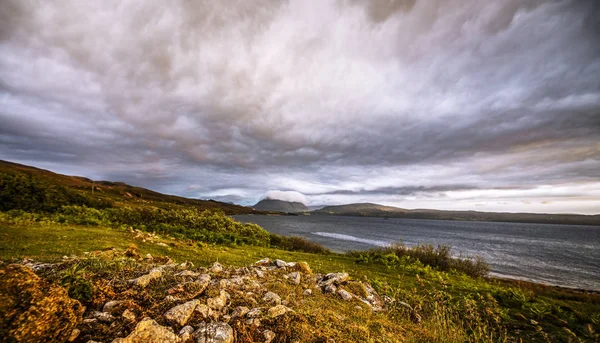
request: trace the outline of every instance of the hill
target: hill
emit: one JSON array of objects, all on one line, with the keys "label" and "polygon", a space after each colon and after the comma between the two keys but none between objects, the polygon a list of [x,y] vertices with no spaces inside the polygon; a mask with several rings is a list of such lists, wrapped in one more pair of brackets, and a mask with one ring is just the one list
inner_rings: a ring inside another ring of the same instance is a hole
[{"label": "hill", "polygon": [[134,207],[154,207],[168,209],[187,208],[191,207],[201,210],[221,210],[227,214],[250,214],[259,212],[247,207],[210,200],[199,200],[164,194],[144,188],[129,185],[121,182],[101,181],[95,181],[84,177],[64,175],[33,167],[0,160],[0,210],[6,211],[12,209],[54,211],[65,205],[83,205],[96,208],[119,207],[125,206]]},{"label": "hill", "polygon": [[302,203],[298,202],[292,202],[274,199],[263,199],[253,206],[254,210],[268,211],[283,212],[290,213],[307,212],[311,210]]},{"label": "hill", "polygon": [[475,221],[506,222],[537,223],[550,224],[589,225],[600,225],[600,215],[555,214],[521,213],[509,213],[466,211],[451,211],[424,209],[420,209],[410,210],[396,207],[367,203],[358,203],[335,206],[328,206],[316,211],[311,212],[312,214],[378,217],[395,218],[422,219]]}]

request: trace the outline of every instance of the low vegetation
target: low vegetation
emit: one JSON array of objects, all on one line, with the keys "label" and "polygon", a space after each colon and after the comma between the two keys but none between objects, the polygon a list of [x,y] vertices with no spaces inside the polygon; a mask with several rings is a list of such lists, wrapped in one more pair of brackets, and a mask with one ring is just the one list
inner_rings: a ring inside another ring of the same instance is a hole
[{"label": "low vegetation", "polygon": [[[221,310],[217,316],[203,319],[208,322],[229,320],[238,342],[263,342],[266,329],[276,334],[274,341],[326,342],[329,338],[343,342],[598,342],[600,338],[600,295],[595,292],[564,289],[519,281],[500,280],[486,277],[489,268],[481,259],[452,259],[450,247],[424,245],[412,248],[399,244],[391,247],[343,254],[334,253],[303,238],[274,235],[253,224],[239,223],[227,215],[237,209],[210,202],[201,202],[141,192],[136,196],[120,184],[102,184],[99,190],[87,179],[24,172],[10,165],[11,171],[0,176],[0,288],[0,296],[19,294],[19,289],[25,287],[42,302],[46,293],[53,295],[59,304],[69,304],[67,317],[52,319],[68,330],[52,332],[52,328],[37,330],[0,319],[0,334],[18,334],[22,341],[36,341],[32,337],[48,331],[55,341],[64,341],[75,328],[81,332],[74,342],[85,342],[89,339],[105,341],[130,334],[144,316],[152,317],[161,325],[166,325],[163,314],[171,306],[167,298],[171,289],[178,289],[180,281],[173,273],[164,273],[141,292],[133,289],[128,280],[175,263],[192,262],[187,270],[193,273],[206,273],[215,260],[226,266],[226,272],[210,272],[215,281],[203,292],[188,296],[203,303],[227,287],[230,278],[246,273],[249,265],[263,258],[308,262],[298,265],[303,276],[300,284],[291,283],[286,268],[271,269],[255,292],[271,291],[278,294],[293,311],[281,316],[262,319],[258,326],[230,317],[233,306],[258,306],[236,289],[231,289],[230,308]],[[84,308],[83,318],[97,317],[106,302],[115,299],[124,301],[138,319],[134,321],[119,320],[116,324],[80,320]],[[349,273],[349,280],[335,286],[357,297],[344,301],[339,294],[315,288],[312,297],[303,292],[331,272]],[[37,318],[27,313],[42,313],[26,304],[11,305],[12,298],[1,299],[0,318]],[[385,303],[380,311],[373,311],[362,302],[374,290]],[[190,323],[199,326],[202,319],[195,314]]]},{"label": "low vegetation", "polygon": [[416,267],[429,266],[437,270],[448,272],[454,271],[468,275],[472,277],[483,277],[487,275],[489,271],[489,266],[480,257],[468,258],[453,258],[451,255],[451,247],[443,245],[434,246],[425,244],[410,248],[401,243],[394,244],[390,247],[378,248],[366,251],[350,251],[349,255],[355,257],[357,263],[364,263],[368,264],[372,263],[381,264],[391,269],[406,268],[411,266]]}]

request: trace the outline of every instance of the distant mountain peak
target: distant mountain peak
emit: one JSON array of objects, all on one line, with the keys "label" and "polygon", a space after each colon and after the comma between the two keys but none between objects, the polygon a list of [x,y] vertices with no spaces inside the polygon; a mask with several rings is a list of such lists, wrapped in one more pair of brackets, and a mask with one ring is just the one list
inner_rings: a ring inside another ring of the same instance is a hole
[{"label": "distant mountain peak", "polygon": [[300,202],[293,202],[281,200],[277,199],[265,198],[252,207],[257,210],[268,211],[272,211],[292,213],[299,212],[307,212],[311,210],[304,204]]}]

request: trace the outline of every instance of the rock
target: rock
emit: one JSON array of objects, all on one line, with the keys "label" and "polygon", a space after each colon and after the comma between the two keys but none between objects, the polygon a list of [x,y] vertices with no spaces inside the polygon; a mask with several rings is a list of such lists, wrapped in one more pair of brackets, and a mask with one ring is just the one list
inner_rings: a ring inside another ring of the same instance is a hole
[{"label": "rock", "polygon": [[184,277],[198,277],[199,275],[199,273],[188,270],[184,270],[184,271],[177,273],[173,276]]},{"label": "rock", "polygon": [[219,296],[207,299],[207,304],[210,308],[218,311],[225,307],[230,297],[230,296],[226,291],[222,290],[221,289]]},{"label": "rock", "polygon": [[254,265],[259,266],[267,266],[271,265],[271,260],[268,258],[264,258],[254,263]]},{"label": "rock", "polygon": [[269,291],[264,295],[263,300],[264,301],[268,303],[272,303],[276,305],[282,304],[281,303],[281,297],[275,293]]},{"label": "rock", "polygon": [[151,260],[150,261],[154,259],[152,255],[151,254],[147,254],[146,256],[145,254],[145,259],[147,260]]},{"label": "rock", "polygon": [[112,323],[116,318],[109,313],[105,312],[96,311],[92,312],[92,317],[96,319],[101,322],[108,323]]},{"label": "rock", "polygon": [[258,327],[262,324],[261,323],[260,319],[256,318],[250,318],[252,319],[247,319],[246,322],[247,325],[252,325],[256,327]]},{"label": "rock", "polygon": [[40,278],[28,267],[12,264],[0,269],[0,311],[2,315],[0,321],[0,339],[9,342],[63,342],[67,340],[80,322],[84,308],[79,302],[68,297],[66,290],[60,287],[55,287]]},{"label": "rock", "polygon": [[255,269],[255,272],[258,278],[263,278],[264,276],[264,272],[258,269]]},{"label": "rock", "polygon": [[199,300],[195,299],[174,307],[167,311],[164,316],[167,321],[172,324],[177,324],[181,326],[185,325],[192,315],[197,306],[200,302]]},{"label": "rock", "polygon": [[155,321],[150,318],[145,318],[137,324],[133,332],[123,339],[121,343],[180,343],[181,339],[167,328],[160,325]]},{"label": "rock", "polygon": [[348,273],[329,273],[319,281],[318,286],[323,287],[330,285],[338,285],[348,281],[349,277]]},{"label": "rock", "polygon": [[222,272],[224,268],[223,267],[219,262],[214,262],[209,271],[213,273],[218,273]]},{"label": "rock", "polygon": [[342,289],[340,289],[336,292],[342,297],[343,300],[348,301],[352,299],[353,299],[353,295],[347,291]]},{"label": "rock", "polygon": [[296,285],[299,285],[301,281],[301,276],[299,272],[293,272],[287,275],[290,282],[291,282]]},{"label": "rock", "polygon": [[164,247],[168,247],[168,246],[167,244],[162,242],[158,242],[157,244],[156,242],[156,245]]},{"label": "rock", "polygon": [[278,306],[271,307],[268,311],[268,316],[272,318],[280,316],[284,314],[289,311],[289,308],[285,307],[287,306],[280,305],[276,305]]},{"label": "rock", "polygon": [[73,329],[73,330],[70,335],[68,339],[66,340],[69,342],[73,342],[80,334],[80,330],[78,329]]},{"label": "rock", "polygon": [[304,296],[308,296],[312,295],[312,289],[305,289],[303,293]]},{"label": "rock", "polygon": [[170,295],[168,295],[163,299],[167,302],[173,303],[174,302],[178,302],[182,300],[181,298]]},{"label": "rock", "polygon": [[331,284],[326,286],[325,287],[324,292],[327,293],[335,293],[337,289],[337,287],[335,285]]},{"label": "rock", "polygon": [[260,308],[253,308],[253,309],[249,311],[246,315],[247,318],[256,318],[260,316],[262,311],[261,310]]},{"label": "rock", "polygon": [[88,319],[83,319],[82,322],[84,324],[92,324],[97,322],[99,321],[95,318],[86,318]]},{"label": "rock", "polygon": [[102,309],[102,312],[112,313],[116,306],[121,304],[124,301],[116,300],[112,300],[114,301],[109,301],[106,303],[105,304]]},{"label": "rock", "polygon": [[249,312],[249,309],[247,307],[243,306],[240,306],[236,307],[231,315],[231,318],[241,317],[245,315]]},{"label": "rock", "polygon": [[285,261],[278,259],[276,260],[275,261],[275,265],[279,268],[284,268],[288,266],[288,265]]},{"label": "rock", "polygon": [[182,342],[187,342],[191,340],[192,340],[193,336],[194,329],[192,326],[188,325],[184,327],[179,331],[179,336]]},{"label": "rock", "polygon": [[161,277],[163,273],[161,268],[154,268],[147,274],[141,276],[135,279],[130,280],[129,282],[136,286],[143,288],[144,288],[153,280]]},{"label": "rock", "polygon": [[136,316],[133,312],[128,309],[127,309],[122,313],[122,317],[126,320],[132,322],[136,320]]},{"label": "rock", "polygon": [[198,304],[196,308],[195,309],[196,312],[200,313],[203,317],[205,319],[211,316],[212,315],[212,311],[207,305],[203,304]]},{"label": "rock", "polygon": [[227,323],[217,322],[210,323],[206,324],[207,323],[202,322],[194,333],[194,337],[197,343],[234,343],[234,333],[232,328]]},{"label": "rock", "polygon": [[264,343],[271,343],[271,342],[276,336],[276,335],[273,331],[269,330],[265,330],[262,332],[264,339]]}]

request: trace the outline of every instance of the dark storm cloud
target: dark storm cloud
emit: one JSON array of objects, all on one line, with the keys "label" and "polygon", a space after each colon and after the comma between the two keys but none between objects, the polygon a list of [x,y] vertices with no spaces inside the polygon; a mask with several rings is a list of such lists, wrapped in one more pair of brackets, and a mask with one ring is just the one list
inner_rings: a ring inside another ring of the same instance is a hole
[{"label": "dark storm cloud", "polygon": [[[70,0],[37,3],[9,0],[0,3],[0,157],[91,177],[125,181],[171,193],[251,203],[269,194],[291,199],[303,198],[293,191],[307,194],[306,202],[370,201],[424,207],[418,199],[453,198],[452,202],[431,204],[440,207],[452,206],[475,195],[483,202],[497,197],[549,197],[546,185],[572,197],[571,211],[590,208],[589,201],[598,201],[600,160],[600,6],[595,1],[427,1],[423,0],[273,1],[174,1],[168,4],[128,1],[85,2]],[[555,212],[564,206],[545,198]]]}]

